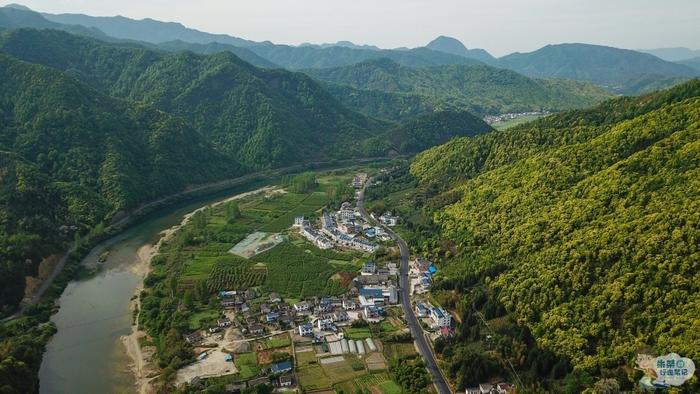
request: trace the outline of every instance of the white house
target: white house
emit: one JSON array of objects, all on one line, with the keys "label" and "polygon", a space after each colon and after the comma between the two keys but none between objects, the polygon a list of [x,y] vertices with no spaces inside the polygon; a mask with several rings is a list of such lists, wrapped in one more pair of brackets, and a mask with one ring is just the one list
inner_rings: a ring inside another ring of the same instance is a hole
[{"label": "white house", "polygon": [[348,299],[344,299],[342,303],[342,307],[347,310],[355,310],[357,307],[357,303],[353,300]]},{"label": "white house", "polygon": [[361,271],[361,275],[371,275],[375,273],[376,271],[376,265],[373,261],[369,261],[365,263],[364,263]]},{"label": "white house", "polygon": [[452,318],[451,315],[442,308],[438,307],[433,307],[430,311],[430,317],[432,324],[433,328],[446,327],[450,327]]},{"label": "white house", "polygon": [[345,322],[349,320],[349,317],[346,311],[340,311],[338,312],[333,313],[332,318],[333,322],[337,322],[335,323],[341,322]]},{"label": "white house", "polygon": [[303,301],[293,305],[295,311],[300,312],[305,312],[309,311],[310,307],[309,303]]},{"label": "white house", "polygon": [[318,319],[317,324],[318,328],[322,331],[333,331],[334,327],[334,324],[332,319]]},{"label": "white house", "polygon": [[299,326],[298,325],[298,329],[299,335],[304,336],[312,336],[313,334],[313,325],[310,323],[306,323]]},{"label": "white house", "polygon": [[391,212],[387,212],[385,213],[379,217],[379,221],[383,224],[391,227],[392,226],[396,226],[398,223],[398,219],[400,219],[396,216],[393,216]]}]

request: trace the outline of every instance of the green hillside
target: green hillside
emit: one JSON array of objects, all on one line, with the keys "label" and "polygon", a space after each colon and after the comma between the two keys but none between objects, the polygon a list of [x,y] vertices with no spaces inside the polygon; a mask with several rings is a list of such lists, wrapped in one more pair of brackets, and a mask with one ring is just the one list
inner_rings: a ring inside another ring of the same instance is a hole
[{"label": "green hillside", "polygon": [[[700,181],[700,81],[694,80],[671,90],[637,98],[614,99],[589,110],[566,112],[499,132],[493,132],[470,138],[458,138],[420,154],[409,168],[419,184],[415,197],[434,229],[422,232],[412,246],[440,262],[441,272],[434,287],[435,296],[462,312],[463,323],[454,349],[444,355],[459,385],[471,384],[476,369],[459,367],[476,357],[461,346],[491,333],[499,348],[523,374],[523,379],[545,383],[545,379],[567,377],[563,383],[579,393],[587,375],[616,378],[623,389],[631,390],[639,378],[632,369],[637,353],[665,354],[672,351],[694,359],[700,358],[699,286],[700,282]],[[485,332],[480,315],[504,327]],[[512,319],[512,330],[507,329],[503,319]],[[417,229],[426,226],[413,223],[406,227]],[[498,368],[487,367],[488,373],[498,373]],[[454,289],[463,299],[454,301]],[[487,354],[481,365],[490,365]],[[697,380],[688,389],[697,390]]]},{"label": "green hillside", "polygon": [[259,56],[245,47],[239,47],[227,44],[222,44],[214,42],[205,44],[191,43],[178,40],[165,42],[154,46],[156,48],[174,52],[179,51],[189,51],[203,55],[209,55],[221,52],[231,52],[241,59],[257,67],[272,68],[279,68],[281,67]]},{"label": "green hillside", "polygon": [[316,83],[305,75],[281,70],[265,70],[254,67],[229,52],[223,52],[208,56],[196,55],[190,52],[168,53],[142,48],[107,43],[54,30],[38,30],[23,29],[7,32],[0,37],[0,50],[24,60],[49,66],[62,70],[105,93],[118,97],[151,103],[162,110],[181,116],[212,141],[221,152],[234,157],[253,168],[261,168],[305,161],[318,161],[366,155],[357,145],[346,143],[371,137],[383,126],[343,107]]},{"label": "green hillside", "polygon": [[481,119],[468,112],[441,111],[420,117],[390,130],[385,138],[391,146],[401,153],[412,153],[422,151],[438,143],[444,143],[455,137],[469,137],[493,131],[493,129]]},{"label": "green hillside", "polygon": [[[560,110],[588,106],[607,98],[609,94],[588,84],[562,80],[534,80],[508,70],[504,70],[482,65],[453,65],[426,67],[406,67],[387,59],[377,59],[356,64],[351,66],[323,69],[305,70],[309,75],[326,82],[351,86],[356,89],[422,96],[423,107],[442,109],[457,109],[466,110],[480,115],[545,110]],[[347,106],[359,110],[363,108],[356,103],[361,101],[347,95],[343,91],[330,88],[331,93],[337,92],[336,97]]]},{"label": "green hillside", "polygon": [[[17,303],[22,296],[25,275],[33,274],[41,258],[63,250],[66,241],[72,241],[76,231],[83,233],[108,220],[117,212],[133,208],[144,201],[182,190],[185,186],[242,173],[241,166],[215,151],[206,139],[181,120],[143,104],[136,104],[110,98],[55,71],[41,66],[28,64],[0,54],[1,119],[2,185],[0,200],[3,215],[0,224],[0,303],[2,310]],[[59,231],[60,226],[76,226],[77,230]],[[209,157],[208,161],[200,161],[199,157]]]}]

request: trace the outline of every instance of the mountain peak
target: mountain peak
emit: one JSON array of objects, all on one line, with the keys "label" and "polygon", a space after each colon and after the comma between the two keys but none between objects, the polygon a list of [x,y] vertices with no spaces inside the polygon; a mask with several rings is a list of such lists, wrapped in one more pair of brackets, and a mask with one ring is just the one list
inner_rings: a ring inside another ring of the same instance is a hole
[{"label": "mountain peak", "polygon": [[486,51],[482,49],[468,49],[462,42],[455,38],[441,35],[436,38],[426,45],[426,48],[433,50],[479,60],[485,62],[490,62],[495,59]]},{"label": "mountain peak", "polygon": [[15,3],[11,3],[4,6],[4,8],[11,8],[26,11],[32,11],[31,9],[23,5]]}]

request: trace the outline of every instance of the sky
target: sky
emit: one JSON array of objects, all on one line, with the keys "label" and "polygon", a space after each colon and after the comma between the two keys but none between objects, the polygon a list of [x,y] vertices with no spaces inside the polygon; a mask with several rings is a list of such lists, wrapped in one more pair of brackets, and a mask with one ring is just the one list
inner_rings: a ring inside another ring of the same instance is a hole
[{"label": "sky", "polygon": [[684,46],[693,49],[700,47],[700,0],[385,0],[67,0],[14,0],[37,11],[56,13],[81,13],[97,16],[120,15],[136,19],[149,18],[165,21],[174,21],[199,30],[215,33],[222,33],[257,41],[269,40],[276,43],[297,44],[305,42],[320,43],[348,40],[360,44],[372,44],[384,48],[423,46],[440,34],[457,38],[469,48],[483,48],[497,56],[517,51],[528,52],[549,44],[568,42],[580,42],[634,49]]}]

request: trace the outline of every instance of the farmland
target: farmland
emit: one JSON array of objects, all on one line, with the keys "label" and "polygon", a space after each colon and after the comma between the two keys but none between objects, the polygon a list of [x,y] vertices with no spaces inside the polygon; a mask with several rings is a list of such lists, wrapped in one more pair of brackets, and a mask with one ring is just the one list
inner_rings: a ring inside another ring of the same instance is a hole
[{"label": "farmland", "polygon": [[252,377],[257,376],[260,371],[260,367],[257,363],[257,355],[253,352],[249,352],[251,353],[246,353],[235,355],[234,360],[235,365],[239,369],[240,379],[248,379]]},{"label": "farmland", "polygon": [[[227,289],[261,288],[265,293],[275,291],[288,298],[295,299],[318,295],[340,295],[346,290],[347,282],[345,272],[355,272],[362,261],[362,253],[321,250],[289,231],[295,216],[313,217],[320,215],[320,210],[330,204],[337,195],[334,188],[349,181],[352,177],[349,172],[333,171],[316,174],[317,184],[313,189],[297,193],[290,192],[277,185],[235,201],[226,202],[205,208],[194,214],[189,222],[178,232],[176,237],[161,248],[161,258],[169,261],[169,266],[179,266],[178,287],[182,289],[193,289],[202,282],[210,294]],[[269,234],[286,233],[277,245],[270,245],[267,249],[261,247],[248,259],[228,252],[251,233]]]}]

